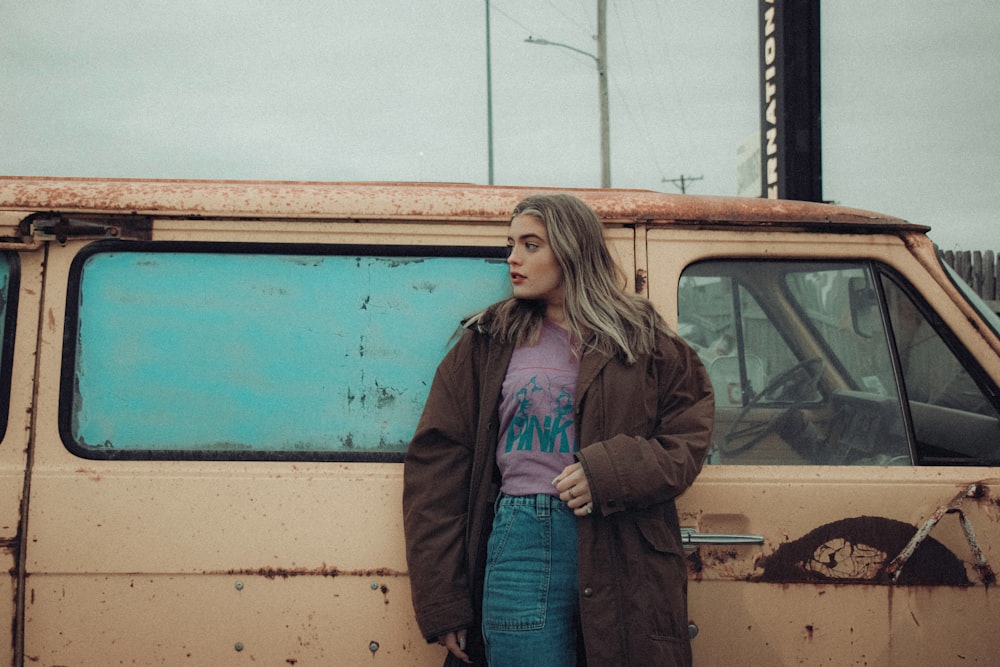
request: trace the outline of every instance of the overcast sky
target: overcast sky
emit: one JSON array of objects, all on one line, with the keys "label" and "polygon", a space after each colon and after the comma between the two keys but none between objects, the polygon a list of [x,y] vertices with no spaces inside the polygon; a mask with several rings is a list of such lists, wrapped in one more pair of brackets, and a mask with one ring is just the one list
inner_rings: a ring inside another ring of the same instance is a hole
[{"label": "overcast sky", "polygon": [[[484,0],[295,0],[173,0],[0,0],[0,175],[302,180],[488,181],[486,28]],[[945,249],[1000,249],[1000,49],[1000,2],[992,0],[827,0],[822,5],[824,198],[891,214],[934,227],[930,236]],[[737,150],[759,132],[757,0],[607,0],[612,186],[679,192],[673,180],[691,177],[690,194],[736,195]],[[495,183],[596,188],[600,183],[597,77],[594,59],[569,49],[525,43],[530,35],[596,54],[596,3],[592,0],[490,0]]]}]

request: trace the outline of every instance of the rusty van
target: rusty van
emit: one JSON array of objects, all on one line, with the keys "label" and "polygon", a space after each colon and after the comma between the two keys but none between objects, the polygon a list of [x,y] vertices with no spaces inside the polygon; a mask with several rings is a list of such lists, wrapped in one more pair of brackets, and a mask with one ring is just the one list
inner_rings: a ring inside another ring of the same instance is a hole
[{"label": "rusty van", "polygon": [[[413,620],[401,529],[401,461],[436,367],[460,318],[508,293],[503,249],[510,210],[533,189],[458,185],[215,182],[0,178],[0,557],[8,575],[0,580],[1,663],[20,665],[140,664],[193,665],[437,665],[443,650],[422,640]],[[647,191],[576,190],[601,216],[631,290],[647,295],[703,358],[717,392],[717,424],[708,466],[679,503],[689,574],[691,633],[696,664],[992,664],[1000,618],[996,581],[1000,548],[1000,322],[939,260],[924,227],[857,209],[799,202],[666,195]]]}]

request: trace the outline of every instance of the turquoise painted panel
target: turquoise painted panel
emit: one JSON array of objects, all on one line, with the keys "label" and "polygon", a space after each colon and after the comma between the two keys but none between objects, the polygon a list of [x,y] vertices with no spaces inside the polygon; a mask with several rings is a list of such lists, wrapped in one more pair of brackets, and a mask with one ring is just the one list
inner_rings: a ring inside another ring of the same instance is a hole
[{"label": "turquoise painted panel", "polygon": [[509,294],[506,264],[498,259],[455,257],[404,257],[134,252],[105,252],[88,257],[81,272],[71,436],[76,447],[122,450],[210,451],[404,452],[418,420],[434,372],[463,317]]},{"label": "turquoise painted panel", "polygon": [[15,328],[20,285],[20,268],[18,255],[13,252],[1,252],[0,257],[0,440],[6,436],[10,409],[10,397],[14,350]]},{"label": "turquoise painted panel", "polygon": [[[11,293],[13,272],[11,253],[3,252],[0,255],[0,341],[7,342],[13,331],[7,331],[8,324],[13,327],[13,322],[8,323],[8,315],[14,313],[9,313],[8,305],[12,298],[16,299],[16,295]],[[3,368],[0,377],[6,377],[10,370],[9,368]],[[7,361],[8,354],[0,355]],[[2,406],[5,411],[6,406]]]},{"label": "turquoise painted panel", "polygon": [[0,341],[5,341],[10,334],[7,330],[7,305],[10,301],[12,296],[11,291],[11,280],[13,269],[11,265],[11,253],[7,252],[0,252]]}]

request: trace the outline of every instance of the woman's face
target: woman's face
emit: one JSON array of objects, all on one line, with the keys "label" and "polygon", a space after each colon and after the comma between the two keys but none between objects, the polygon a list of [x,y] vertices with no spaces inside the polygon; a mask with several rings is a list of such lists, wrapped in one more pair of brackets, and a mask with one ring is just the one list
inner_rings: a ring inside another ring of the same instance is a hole
[{"label": "woman's face", "polygon": [[562,320],[563,288],[563,274],[550,245],[544,223],[538,218],[530,215],[518,215],[511,222],[508,239],[510,254],[507,260],[514,296],[518,298],[545,301],[548,306],[547,316],[558,322]]}]

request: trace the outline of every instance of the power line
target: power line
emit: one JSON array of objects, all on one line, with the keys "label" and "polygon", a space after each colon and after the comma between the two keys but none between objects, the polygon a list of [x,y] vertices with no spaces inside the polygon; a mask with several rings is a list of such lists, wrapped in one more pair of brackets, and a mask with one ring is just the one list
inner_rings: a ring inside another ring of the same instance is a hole
[{"label": "power line", "polygon": [[491,2],[492,10],[502,15],[516,25],[520,27],[529,33],[533,32],[532,29],[527,26],[523,23],[518,20],[505,11],[494,2]]},{"label": "power line", "polygon": [[681,175],[680,177],[673,179],[662,178],[662,182],[668,182],[673,184],[679,188],[682,194],[686,194],[687,184],[693,181],[703,180],[703,176],[689,176]]},{"label": "power line", "polygon": [[[547,0],[547,4],[555,11],[563,17],[569,23],[576,27],[589,32],[593,35],[595,31],[588,18],[587,22],[582,22],[575,17],[571,16],[553,3],[552,0]],[[580,9],[574,0],[573,4],[575,9]]]},{"label": "power line", "polygon": [[[630,119],[637,133],[644,139],[643,143],[656,169],[662,176],[663,170],[656,156],[657,152],[652,137],[649,120],[642,104],[638,104],[634,114],[631,102],[632,96],[625,93],[620,85],[624,77],[614,76],[614,84],[626,112],[626,116]],[[633,85],[639,80],[630,47],[631,39],[623,38],[620,43],[625,56],[625,66],[628,71],[629,79]],[[624,33],[625,22],[616,3],[613,8],[620,27]],[[633,17],[635,19],[635,9],[632,5]],[[634,99],[639,100],[641,95],[636,95]],[[636,26],[640,25],[636,19]],[[656,71],[652,67],[650,71]]]}]

